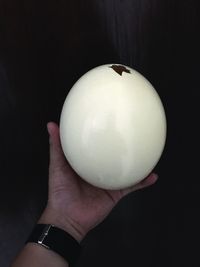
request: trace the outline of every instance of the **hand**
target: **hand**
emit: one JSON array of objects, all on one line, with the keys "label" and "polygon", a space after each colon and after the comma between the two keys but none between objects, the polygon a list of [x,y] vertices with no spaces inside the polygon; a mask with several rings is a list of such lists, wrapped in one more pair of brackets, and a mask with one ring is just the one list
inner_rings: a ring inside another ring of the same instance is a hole
[{"label": "hand", "polygon": [[122,190],[104,190],[93,186],[89,184],[82,179],[75,173],[67,162],[61,147],[58,127],[55,123],[51,122],[46,126],[48,127],[50,146],[49,184],[49,193],[47,206],[39,222],[42,223],[51,223],[61,228],[71,234],[74,238],[80,242],[90,230],[103,221],[120,199],[129,193],[142,188],[146,187],[155,183],[157,179],[157,175],[153,173],[141,182],[130,188]]}]

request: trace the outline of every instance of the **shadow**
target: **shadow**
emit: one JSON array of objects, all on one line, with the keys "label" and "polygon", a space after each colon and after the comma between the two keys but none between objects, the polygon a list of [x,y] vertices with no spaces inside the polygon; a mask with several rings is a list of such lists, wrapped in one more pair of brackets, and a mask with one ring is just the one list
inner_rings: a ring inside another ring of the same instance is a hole
[{"label": "shadow", "polygon": [[[30,194],[34,196],[39,187],[42,188],[39,195],[43,195],[47,182],[48,156],[48,138],[46,130],[46,124],[50,119],[59,123],[60,112],[66,96],[73,83],[88,70],[98,65],[113,61],[118,57],[103,33],[94,13],[90,2],[85,3],[79,2],[64,3],[63,1],[43,3],[29,1],[22,4],[22,2],[4,3],[1,10],[2,15],[0,19],[3,26],[1,47],[3,67],[3,72],[6,79],[1,87],[1,94],[8,94],[14,103],[14,108],[3,97],[1,107],[3,116],[2,121],[4,129],[2,139],[4,150],[2,157],[5,162],[3,166],[5,175],[1,194],[2,199],[11,192],[12,197],[8,199],[14,210],[20,206]],[[16,197],[17,203],[13,201]]]},{"label": "shadow", "polygon": [[[98,65],[117,61],[118,56],[102,30],[90,2],[76,1],[61,1],[50,1],[1,1],[0,6],[0,63],[0,107],[1,113],[0,152],[0,227],[5,230],[0,243],[4,244],[3,251],[9,251],[9,255],[2,253],[0,261],[2,267],[8,266],[10,261],[20,248],[30,230],[40,215],[47,201],[48,165],[49,156],[48,139],[46,124],[50,120],[59,123],[60,112],[66,96],[71,87],[80,76],[90,69]],[[14,239],[6,233],[13,233],[14,223],[16,232]],[[9,242],[12,238],[12,248]],[[19,237],[17,233],[22,233]]]}]

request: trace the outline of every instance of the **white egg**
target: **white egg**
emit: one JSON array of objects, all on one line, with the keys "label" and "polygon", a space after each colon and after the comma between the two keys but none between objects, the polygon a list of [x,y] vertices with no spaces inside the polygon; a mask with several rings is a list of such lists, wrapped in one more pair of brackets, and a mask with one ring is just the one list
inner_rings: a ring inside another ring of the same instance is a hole
[{"label": "white egg", "polygon": [[166,137],[166,121],[165,112],[160,97],[149,81],[136,71],[129,67],[116,64],[109,64],[96,67],[85,74],[74,84],[66,98],[62,110],[60,121],[60,134],[62,147],[67,160],[77,174],[89,183],[95,186],[106,189],[122,189],[133,185],[139,182],[143,179],[154,169],[160,158],[164,148]]}]

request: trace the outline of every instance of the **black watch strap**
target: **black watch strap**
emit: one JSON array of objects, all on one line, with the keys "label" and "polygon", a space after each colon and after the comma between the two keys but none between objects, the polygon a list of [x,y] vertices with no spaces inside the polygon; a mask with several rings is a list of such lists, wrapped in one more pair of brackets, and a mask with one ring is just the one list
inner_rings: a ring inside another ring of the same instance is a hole
[{"label": "black watch strap", "polygon": [[80,254],[81,248],[80,244],[69,234],[63,230],[51,224],[37,224],[33,230],[31,234],[27,240],[26,243],[31,242],[36,243],[41,245],[47,249],[49,249],[55,252],[61,256],[68,262],[70,266],[74,264],[78,259]]}]

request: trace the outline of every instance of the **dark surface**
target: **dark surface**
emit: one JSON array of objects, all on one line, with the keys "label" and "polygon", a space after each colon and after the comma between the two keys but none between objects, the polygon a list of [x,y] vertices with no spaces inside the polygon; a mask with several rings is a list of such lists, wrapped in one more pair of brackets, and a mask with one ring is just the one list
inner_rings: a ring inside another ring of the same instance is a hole
[{"label": "dark surface", "polygon": [[69,89],[77,79],[89,69],[104,63],[120,63],[129,65],[142,73],[155,87],[164,103],[168,122],[168,133],[166,146],[162,157],[156,168],[160,178],[158,183],[150,188],[130,195],[121,202],[104,222],[90,233],[84,242],[84,249],[79,266],[130,266],[145,267],[186,266],[195,267],[200,266],[199,251],[199,214],[200,210],[199,167],[199,111],[200,85],[199,43],[198,39],[200,22],[198,1],[148,0],[57,1],[25,1],[1,0],[0,5],[0,117],[1,121],[0,142],[0,267],[8,267],[12,259],[22,247],[24,242],[46,203],[48,163],[48,138],[45,124],[50,120],[59,121],[61,107]]}]

